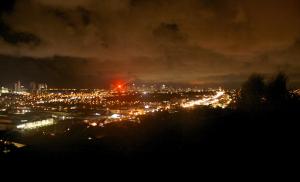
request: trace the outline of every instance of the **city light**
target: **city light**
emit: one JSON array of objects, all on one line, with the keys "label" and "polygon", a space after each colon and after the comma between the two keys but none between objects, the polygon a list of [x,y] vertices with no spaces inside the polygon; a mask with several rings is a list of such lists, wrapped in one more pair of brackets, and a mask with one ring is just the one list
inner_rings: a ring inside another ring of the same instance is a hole
[{"label": "city light", "polygon": [[117,119],[119,119],[121,116],[118,114],[114,114],[110,116],[110,118]]},{"label": "city light", "polygon": [[[73,119],[80,119],[90,126],[97,127],[95,126],[104,127],[107,123],[127,121],[139,122],[139,117],[156,113],[166,111],[170,113],[176,113],[179,108],[188,109],[202,105],[209,106],[214,108],[218,107],[225,108],[232,102],[232,98],[228,91],[220,89],[185,89],[174,89],[165,85],[157,87],[150,86],[148,87],[144,86],[140,87],[133,85],[134,88],[129,88],[121,92],[114,89],[110,90],[92,89],[48,89],[48,91],[41,92],[37,94],[17,95],[12,95],[12,98],[6,96],[2,98],[3,107],[0,109],[12,114],[22,116],[17,127],[19,129],[33,129],[54,124],[54,121],[63,121]],[[30,112],[44,115],[48,113],[51,118],[50,120],[35,121],[26,114]],[[123,89],[123,84],[116,84],[115,87]],[[92,113],[89,115],[79,115],[76,113]]]},{"label": "city light", "polygon": [[[182,107],[185,108],[189,108],[191,107],[203,105],[206,106],[213,105],[211,106],[216,107],[218,106],[224,108],[228,106],[230,104],[231,100],[232,99],[228,98],[228,95],[225,95],[225,92],[221,90],[218,90],[215,95],[205,96],[204,98],[196,100],[189,101],[181,104]],[[220,102],[222,98],[227,100],[224,104],[220,103]]]},{"label": "city light", "polygon": [[33,129],[46,126],[53,125],[54,123],[54,119],[52,118],[48,118],[50,119],[40,120],[42,121],[30,122],[26,123],[17,125],[17,128],[20,129]]},{"label": "city light", "polygon": [[90,125],[95,127],[96,125],[97,127],[97,123],[96,122],[92,122]]}]

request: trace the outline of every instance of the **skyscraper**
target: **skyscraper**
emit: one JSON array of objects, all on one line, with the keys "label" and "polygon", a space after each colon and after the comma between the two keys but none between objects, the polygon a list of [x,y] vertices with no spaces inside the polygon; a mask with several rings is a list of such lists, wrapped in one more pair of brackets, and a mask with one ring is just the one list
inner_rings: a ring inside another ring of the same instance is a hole
[{"label": "skyscraper", "polygon": [[38,83],[37,92],[38,93],[42,93],[43,91],[47,90],[48,87],[46,83],[40,83],[39,85]]},{"label": "skyscraper", "polygon": [[21,83],[22,82],[18,81],[14,84],[14,91],[16,92],[20,92],[21,90],[21,86],[22,88]]},{"label": "skyscraper", "polygon": [[36,93],[37,91],[37,87],[35,82],[30,82],[30,92],[32,93]]}]

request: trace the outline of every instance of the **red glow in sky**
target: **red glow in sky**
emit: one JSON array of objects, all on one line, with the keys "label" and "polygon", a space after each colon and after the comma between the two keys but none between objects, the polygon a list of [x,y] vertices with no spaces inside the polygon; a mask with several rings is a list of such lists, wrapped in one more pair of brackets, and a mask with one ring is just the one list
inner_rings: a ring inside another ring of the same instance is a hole
[{"label": "red glow in sky", "polygon": [[121,91],[122,90],[125,88],[126,82],[123,80],[116,80],[112,82],[112,89]]}]

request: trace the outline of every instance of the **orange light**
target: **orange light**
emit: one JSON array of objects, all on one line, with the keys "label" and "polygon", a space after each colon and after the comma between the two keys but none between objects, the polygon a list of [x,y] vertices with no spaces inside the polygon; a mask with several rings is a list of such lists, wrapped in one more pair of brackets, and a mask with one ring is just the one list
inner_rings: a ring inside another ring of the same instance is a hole
[{"label": "orange light", "polygon": [[89,125],[93,126],[97,126],[97,124],[98,123],[94,122]]},{"label": "orange light", "polygon": [[120,90],[122,87],[122,85],[119,84],[118,87]]}]

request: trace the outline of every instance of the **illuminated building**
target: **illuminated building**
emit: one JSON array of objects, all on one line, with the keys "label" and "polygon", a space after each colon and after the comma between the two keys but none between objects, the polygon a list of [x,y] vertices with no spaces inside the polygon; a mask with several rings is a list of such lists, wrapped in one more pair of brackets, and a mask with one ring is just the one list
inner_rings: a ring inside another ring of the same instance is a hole
[{"label": "illuminated building", "polygon": [[31,82],[30,85],[30,92],[32,93],[36,93],[37,91],[37,86],[35,82]]},{"label": "illuminated building", "polygon": [[39,94],[48,89],[48,87],[46,83],[40,83],[39,85],[38,83],[37,92]]},{"label": "illuminated building", "polygon": [[17,81],[14,85],[14,93],[19,94],[26,94],[26,90],[24,86],[22,85],[20,81]]},{"label": "illuminated building", "polygon": [[0,92],[0,94],[3,93],[1,94],[5,93],[9,93],[9,89],[4,87],[1,87]]},{"label": "illuminated building", "polygon": [[21,83],[22,82],[18,81],[14,84],[14,89],[15,93],[17,93],[21,91]]},{"label": "illuminated building", "polygon": [[42,127],[50,125],[53,125],[54,124],[54,120],[53,118],[49,118],[49,119],[42,120],[40,121],[30,122],[22,124],[17,125],[17,128],[20,129],[25,129],[23,130],[29,129],[33,129]]}]

